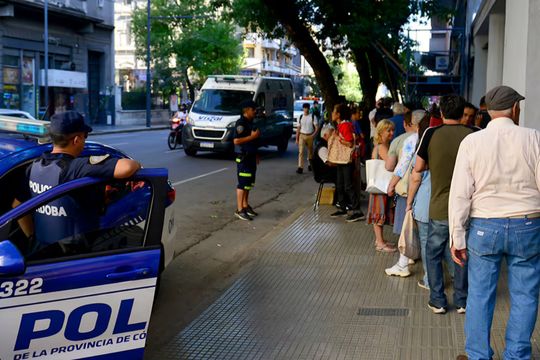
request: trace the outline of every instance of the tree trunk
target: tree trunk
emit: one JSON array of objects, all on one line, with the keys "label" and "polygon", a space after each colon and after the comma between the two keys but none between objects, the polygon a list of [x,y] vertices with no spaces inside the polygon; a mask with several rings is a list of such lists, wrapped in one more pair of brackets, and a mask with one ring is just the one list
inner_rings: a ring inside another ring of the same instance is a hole
[{"label": "tree trunk", "polygon": [[[298,19],[298,13],[300,13],[294,1],[286,0],[262,0],[268,9],[285,29],[289,38],[299,50],[300,52],[313,69],[317,81],[322,93],[326,108],[330,114],[335,104],[339,103],[339,93],[330,67],[324,55],[317,44],[314,40],[307,26]],[[274,10],[279,8],[279,11]]]},{"label": "tree trunk", "polygon": [[373,50],[363,47],[365,48],[352,48],[351,50],[356,68],[358,72],[365,105],[365,110],[369,111],[375,107],[376,95],[380,81],[380,69],[379,67],[382,59],[377,59],[377,55]]},{"label": "tree trunk", "polygon": [[188,70],[186,67],[183,71],[183,75],[185,79],[186,83],[188,87],[189,92],[189,96],[191,103],[193,103],[195,99],[195,91],[194,87],[189,78],[188,74]]}]

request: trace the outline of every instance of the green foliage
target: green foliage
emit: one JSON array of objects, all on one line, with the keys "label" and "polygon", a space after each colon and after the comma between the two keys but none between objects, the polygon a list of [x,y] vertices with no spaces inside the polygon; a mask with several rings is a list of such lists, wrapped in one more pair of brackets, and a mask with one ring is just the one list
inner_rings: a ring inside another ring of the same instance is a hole
[{"label": "green foliage", "polygon": [[145,109],[146,105],[146,92],[143,90],[137,90],[129,92],[122,92],[122,110],[141,110]]},{"label": "green foliage", "polygon": [[[235,24],[229,19],[224,19],[220,7],[213,3],[205,0],[151,0],[151,57],[154,76],[159,90],[166,96],[171,93],[177,92],[182,83],[202,82],[208,75],[226,73],[237,73],[240,67],[242,58],[242,49],[240,40],[235,34]],[[137,56],[141,59],[146,59],[147,11],[146,7],[134,10],[132,27],[137,49]],[[170,67],[171,58],[175,63],[175,68]]]}]

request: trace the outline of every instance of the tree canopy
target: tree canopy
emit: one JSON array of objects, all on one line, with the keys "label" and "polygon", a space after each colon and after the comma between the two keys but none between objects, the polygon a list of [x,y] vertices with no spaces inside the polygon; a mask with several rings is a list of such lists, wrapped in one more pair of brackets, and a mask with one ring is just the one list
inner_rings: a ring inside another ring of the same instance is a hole
[{"label": "tree canopy", "polygon": [[[151,0],[151,59],[156,77],[161,80],[160,89],[172,93],[181,87],[181,83],[186,83],[190,91],[190,96],[193,101],[194,93],[192,81],[205,79],[207,75],[237,73],[240,67],[242,58],[242,50],[240,38],[235,35],[235,25],[232,20],[223,18],[221,9],[214,4],[204,0]],[[133,28],[138,58],[146,59],[147,13],[146,7],[135,10],[133,17]]]}]

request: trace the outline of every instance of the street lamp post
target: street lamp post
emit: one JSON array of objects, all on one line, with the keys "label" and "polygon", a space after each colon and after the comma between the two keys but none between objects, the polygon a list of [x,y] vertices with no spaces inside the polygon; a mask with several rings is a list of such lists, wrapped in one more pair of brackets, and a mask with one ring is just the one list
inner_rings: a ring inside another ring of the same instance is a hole
[{"label": "street lamp post", "polygon": [[151,20],[151,0],[147,0],[147,41],[146,68],[147,66],[146,73],[146,128],[151,126],[151,84],[150,61],[150,52]]}]

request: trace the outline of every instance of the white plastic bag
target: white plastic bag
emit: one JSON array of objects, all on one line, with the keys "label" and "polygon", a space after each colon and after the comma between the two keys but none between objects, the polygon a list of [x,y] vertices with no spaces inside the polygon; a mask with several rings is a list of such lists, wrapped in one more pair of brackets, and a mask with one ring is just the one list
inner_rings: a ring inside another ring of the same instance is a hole
[{"label": "white plastic bag", "polygon": [[410,259],[415,260],[419,259],[421,256],[421,252],[420,243],[418,235],[417,225],[413,217],[412,210],[406,212],[401,232],[398,243],[398,248],[400,253]]},{"label": "white plastic bag", "polygon": [[387,192],[388,186],[394,173],[385,170],[385,161],[378,159],[366,160],[366,170],[367,184],[366,191],[373,194],[386,194]]}]

